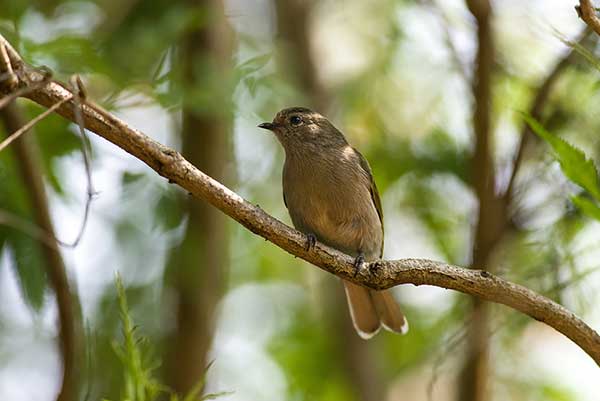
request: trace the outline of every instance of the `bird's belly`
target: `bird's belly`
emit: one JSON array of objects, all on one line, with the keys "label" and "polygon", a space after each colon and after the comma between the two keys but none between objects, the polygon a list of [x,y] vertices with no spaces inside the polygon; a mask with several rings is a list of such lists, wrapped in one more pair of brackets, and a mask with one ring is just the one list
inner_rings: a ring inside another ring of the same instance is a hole
[{"label": "bird's belly", "polygon": [[[330,199],[322,199],[325,194],[321,193],[311,197],[305,197],[304,201],[309,200],[303,206],[289,205],[290,213],[295,226],[304,233],[314,233],[319,241],[351,255],[356,255],[363,252],[368,259],[378,258],[382,244],[382,231],[379,219],[375,210],[371,210],[367,207],[356,208],[356,202],[341,202]],[[294,210],[302,210],[304,213],[293,213]]]}]

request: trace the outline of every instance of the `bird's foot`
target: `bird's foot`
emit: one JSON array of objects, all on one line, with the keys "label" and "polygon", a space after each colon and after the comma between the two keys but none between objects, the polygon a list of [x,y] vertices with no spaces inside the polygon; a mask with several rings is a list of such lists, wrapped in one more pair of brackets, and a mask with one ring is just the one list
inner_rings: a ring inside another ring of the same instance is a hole
[{"label": "bird's foot", "polygon": [[310,233],[306,235],[306,251],[309,251],[315,247],[317,239],[315,235],[316,234]]},{"label": "bird's foot", "polygon": [[355,259],[354,264],[354,269],[355,269],[354,273],[354,277],[356,277],[361,269],[363,264],[364,264],[365,260],[364,254],[361,251]]}]

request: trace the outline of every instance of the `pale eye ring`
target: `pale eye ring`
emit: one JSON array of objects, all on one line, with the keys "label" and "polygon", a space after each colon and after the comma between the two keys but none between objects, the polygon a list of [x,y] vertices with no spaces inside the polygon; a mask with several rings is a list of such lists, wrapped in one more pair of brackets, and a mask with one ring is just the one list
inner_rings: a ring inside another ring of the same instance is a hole
[{"label": "pale eye ring", "polygon": [[302,121],[301,117],[297,116],[291,116],[289,120],[291,125],[294,126],[299,126],[302,122]]}]

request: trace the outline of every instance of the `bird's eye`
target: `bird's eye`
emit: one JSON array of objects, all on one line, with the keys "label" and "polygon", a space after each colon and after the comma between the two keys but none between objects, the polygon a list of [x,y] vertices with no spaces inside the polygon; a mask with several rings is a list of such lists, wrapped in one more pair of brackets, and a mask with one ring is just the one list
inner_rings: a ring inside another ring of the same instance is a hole
[{"label": "bird's eye", "polygon": [[302,119],[298,116],[291,116],[289,120],[291,125],[294,126],[298,126],[302,123]]}]

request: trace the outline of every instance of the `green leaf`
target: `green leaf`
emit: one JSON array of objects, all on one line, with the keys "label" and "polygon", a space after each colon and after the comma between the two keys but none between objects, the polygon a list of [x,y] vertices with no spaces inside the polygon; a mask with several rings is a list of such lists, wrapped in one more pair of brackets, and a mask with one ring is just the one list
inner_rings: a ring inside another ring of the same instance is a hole
[{"label": "green leaf", "polygon": [[189,391],[184,398],[183,401],[194,401],[198,399],[200,395],[204,388],[206,381],[206,376],[207,372],[210,368],[214,362],[214,360],[208,364],[199,380],[195,384]]},{"label": "green leaf", "polygon": [[234,394],[234,392],[232,391],[221,391],[223,392],[211,393],[210,393],[206,395],[201,398],[202,401],[207,400],[212,400],[220,398],[225,396]]},{"label": "green leaf", "polygon": [[595,199],[600,200],[600,185],[597,170],[592,160],[587,158],[584,152],[561,138],[548,132],[539,122],[529,115],[525,113],[520,113],[523,118],[535,133],[552,147],[563,172],[571,181],[580,186],[590,193]]},{"label": "green leaf", "polygon": [[139,182],[139,180],[147,176],[146,175],[145,173],[134,173],[127,171],[126,171],[122,174],[121,181],[122,185],[128,185],[130,184]]},{"label": "green leaf", "polygon": [[270,53],[264,54],[253,57],[238,65],[235,69],[238,76],[246,76],[255,72],[265,67],[271,59],[272,57]]},{"label": "green leaf", "polygon": [[40,243],[36,240],[25,234],[16,230],[10,230],[7,242],[12,250],[14,258],[14,265],[15,271],[23,296],[29,305],[38,311],[43,305],[46,286],[45,260],[42,254]]},{"label": "green leaf", "polygon": [[181,203],[178,194],[174,193],[171,191],[164,191],[160,196],[155,206],[155,217],[157,225],[163,229],[167,230],[171,230],[179,226],[182,222],[184,218],[181,208]]},{"label": "green leaf", "polygon": [[581,55],[583,57],[593,66],[600,71],[600,60],[589,50],[585,47],[579,43],[568,40],[563,37],[559,36],[559,39],[565,44]]},{"label": "green leaf", "polygon": [[600,208],[597,204],[587,197],[577,195],[571,197],[571,200],[575,206],[587,215],[599,221],[600,221]]},{"label": "green leaf", "polygon": [[[12,265],[20,287],[21,293],[27,303],[35,310],[39,310],[43,305],[46,286],[46,261],[42,252],[42,247],[39,242],[12,225],[5,222],[0,222],[0,243],[4,244],[6,249],[10,249],[12,258]],[[8,150],[0,154],[0,202],[0,210],[16,219],[28,222],[33,222],[29,200],[13,163],[12,153]]]}]

